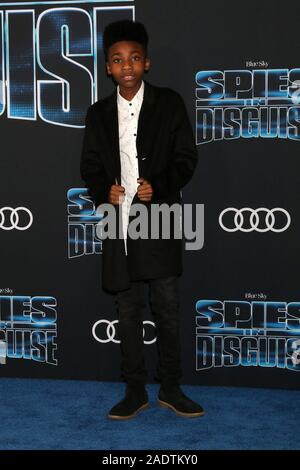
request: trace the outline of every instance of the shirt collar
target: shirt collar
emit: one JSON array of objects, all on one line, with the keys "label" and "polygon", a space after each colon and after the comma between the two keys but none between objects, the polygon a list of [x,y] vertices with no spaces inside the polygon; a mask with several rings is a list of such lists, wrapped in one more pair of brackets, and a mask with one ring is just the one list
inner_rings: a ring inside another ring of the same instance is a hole
[{"label": "shirt collar", "polygon": [[119,106],[123,109],[128,111],[130,107],[130,109],[134,107],[134,108],[138,108],[142,104],[144,92],[144,82],[143,79],[140,88],[131,101],[126,100],[125,98],[120,95],[119,88],[119,84],[117,87],[117,98],[118,106]]}]

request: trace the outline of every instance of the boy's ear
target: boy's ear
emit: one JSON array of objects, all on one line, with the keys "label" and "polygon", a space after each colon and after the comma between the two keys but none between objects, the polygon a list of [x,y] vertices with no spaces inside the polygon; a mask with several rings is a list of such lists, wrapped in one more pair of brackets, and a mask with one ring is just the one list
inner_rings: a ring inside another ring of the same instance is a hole
[{"label": "boy's ear", "polygon": [[146,58],[145,63],[144,70],[147,71],[149,70],[151,63],[149,58]]},{"label": "boy's ear", "polygon": [[110,75],[111,75],[111,72],[110,67],[108,63],[109,62],[106,62],[106,66],[107,74]]}]

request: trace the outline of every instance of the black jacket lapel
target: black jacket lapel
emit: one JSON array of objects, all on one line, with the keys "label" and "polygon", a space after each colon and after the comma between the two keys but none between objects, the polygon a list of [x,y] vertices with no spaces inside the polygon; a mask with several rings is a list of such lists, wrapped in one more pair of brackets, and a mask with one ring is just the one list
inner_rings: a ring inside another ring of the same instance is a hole
[{"label": "black jacket lapel", "polygon": [[119,138],[118,119],[117,96],[117,89],[115,89],[113,93],[107,98],[105,105],[105,115],[103,118],[103,122],[106,129],[107,134],[110,145],[112,162],[112,169],[114,178],[117,178],[120,185],[121,177],[120,152],[119,147]]},{"label": "black jacket lapel", "polygon": [[153,87],[148,82],[144,80],[145,85],[143,102],[141,107],[138,124],[137,137],[136,142],[138,158],[144,162],[142,166],[146,169],[148,165],[150,156],[150,147],[153,136],[151,132],[151,128],[150,124],[154,114],[153,111],[155,100],[155,96]]}]

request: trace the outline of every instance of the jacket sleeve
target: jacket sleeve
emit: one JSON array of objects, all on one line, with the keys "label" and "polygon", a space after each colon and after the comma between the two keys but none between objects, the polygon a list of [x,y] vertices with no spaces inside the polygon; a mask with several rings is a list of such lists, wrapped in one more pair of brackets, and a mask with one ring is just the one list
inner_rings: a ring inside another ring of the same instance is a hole
[{"label": "jacket sleeve", "polygon": [[173,120],[171,128],[172,135],[171,139],[173,144],[171,151],[171,156],[166,168],[162,171],[152,175],[151,182],[153,190],[153,196],[155,200],[164,198],[178,191],[189,182],[192,177],[198,161],[198,155],[195,140],[184,102],[180,95],[176,93],[175,98],[176,107],[174,110]]},{"label": "jacket sleeve", "polygon": [[105,168],[101,160],[99,152],[100,151],[92,119],[92,110],[90,105],[87,112],[85,122],[85,128],[81,156],[80,169],[81,177],[85,182],[91,196],[95,203],[96,207],[100,204],[108,202],[108,195],[110,187],[111,186],[108,180]]}]

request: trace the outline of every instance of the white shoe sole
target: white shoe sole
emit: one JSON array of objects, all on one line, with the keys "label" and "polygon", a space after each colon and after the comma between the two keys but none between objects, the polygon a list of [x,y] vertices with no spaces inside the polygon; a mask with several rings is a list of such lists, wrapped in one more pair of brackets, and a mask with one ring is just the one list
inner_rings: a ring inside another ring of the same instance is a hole
[{"label": "white shoe sole", "polygon": [[117,420],[126,420],[134,418],[139,412],[149,407],[149,402],[147,402],[147,403],[143,405],[134,412],[133,414],[125,416],[112,415],[108,414],[108,418],[110,419]]},{"label": "white shoe sole", "polygon": [[190,413],[186,413],[178,411],[175,407],[168,403],[161,400],[158,400],[159,406],[163,408],[168,408],[175,412],[177,415],[185,417],[200,417],[204,415],[205,414],[204,410],[203,412]]}]

